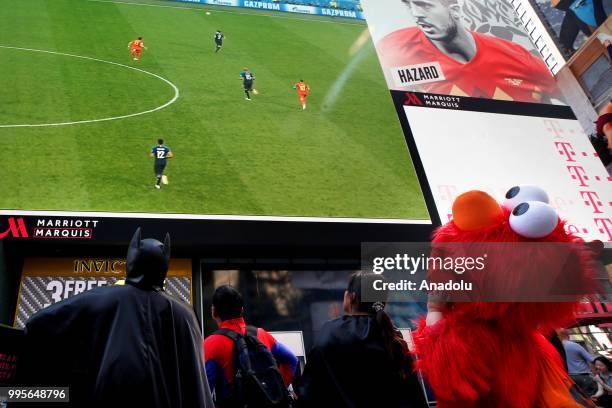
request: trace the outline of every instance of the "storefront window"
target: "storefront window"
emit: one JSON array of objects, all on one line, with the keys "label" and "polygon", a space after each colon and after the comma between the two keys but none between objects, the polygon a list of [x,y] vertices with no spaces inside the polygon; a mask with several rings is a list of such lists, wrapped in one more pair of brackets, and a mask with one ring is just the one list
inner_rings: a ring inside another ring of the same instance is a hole
[{"label": "storefront window", "polygon": [[597,105],[609,95],[609,87],[612,82],[612,66],[608,58],[602,54],[587,68],[581,76],[580,76],[584,87],[594,104]]}]

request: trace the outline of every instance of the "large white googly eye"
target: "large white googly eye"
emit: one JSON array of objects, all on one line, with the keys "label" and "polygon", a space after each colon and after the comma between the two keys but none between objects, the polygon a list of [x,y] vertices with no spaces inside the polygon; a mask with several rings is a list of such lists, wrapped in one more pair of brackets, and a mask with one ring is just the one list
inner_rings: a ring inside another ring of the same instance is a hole
[{"label": "large white googly eye", "polygon": [[513,210],[510,216],[509,223],[512,230],[519,235],[528,238],[541,238],[550,234],[556,227],[558,223],[558,216],[555,210],[549,205],[545,203],[537,201],[531,201],[518,204]]},{"label": "large white googly eye", "polygon": [[513,187],[507,191],[503,205],[508,211],[513,211],[516,206],[524,202],[536,201],[548,204],[550,201],[547,193],[541,187],[530,185],[521,185]]}]

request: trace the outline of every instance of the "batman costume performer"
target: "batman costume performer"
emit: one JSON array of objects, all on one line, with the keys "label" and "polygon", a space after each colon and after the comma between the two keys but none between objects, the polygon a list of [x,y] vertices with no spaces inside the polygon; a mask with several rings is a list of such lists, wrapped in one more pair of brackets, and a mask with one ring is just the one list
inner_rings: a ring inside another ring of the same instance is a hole
[{"label": "batman costume performer", "polygon": [[196,317],[190,307],[165,293],[163,287],[170,259],[170,246],[168,234],[163,244],[155,239],[142,239],[139,228],[131,241],[127,256],[125,286],[99,287],[53,305],[32,316],[26,324],[26,348],[19,373],[19,383],[25,386],[70,386],[70,403],[57,403],[62,407],[111,407],[136,406],[140,407],[205,408],[214,407],[207,381],[203,361],[202,337]]}]

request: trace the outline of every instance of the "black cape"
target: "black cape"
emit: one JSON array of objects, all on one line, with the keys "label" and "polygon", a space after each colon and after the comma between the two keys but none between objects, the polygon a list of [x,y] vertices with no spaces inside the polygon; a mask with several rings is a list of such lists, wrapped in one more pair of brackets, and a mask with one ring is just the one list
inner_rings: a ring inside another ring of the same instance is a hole
[{"label": "black cape", "polygon": [[[70,386],[70,404],[58,404],[59,407],[120,407],[124,406],[190,408],[213,408],[213,404],[204,369],[202,338],[194,312],[185,304],[160,291],[146,290],[128,284],[124,286],[100,287],[51,306],[35,314],[26,324],[26,345],[18,374],[19,383],[30,386]],[[26,404],[18,403],[20,408]]]},{"label": "black cape", "polygon": [[[0,386],[8,386],[14,383],[23,344],[23,336],[24,334],[22,330],[0,324]],[[0,395],[0,406],[2,406],[2,395]]]},{"label": "black cape", "polygon": [[300,393],[299,399],[300,407],[313,408],[335,407],[368,408],[383,407],[387,408],[410,407],[427,408],[427,404],[418,378],[412,371],[412,367],[406,367],[407,378],[403,379],[392,366],[390,358],[385,350],[378,326],[373,316],[360,315],[354,316],[346,316],[327,322],[322,328],[308,357],[301,384],[298,388]]}]

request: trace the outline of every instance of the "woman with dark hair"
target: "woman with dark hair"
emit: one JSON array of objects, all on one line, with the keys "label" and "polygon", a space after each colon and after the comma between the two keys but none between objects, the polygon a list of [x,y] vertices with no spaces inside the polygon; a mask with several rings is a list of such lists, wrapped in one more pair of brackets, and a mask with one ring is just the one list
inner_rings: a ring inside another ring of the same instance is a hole
[{"label": "woman with dark hair", "polygon": [[370,302],[362,300],[362,286],[371,288],[374,280],[382,278],[380,276],[358,272],[351,275],[344,297],[343,306],[345,315],[324,324],[308,357],[305,370],[299,390],[299,399],[300,407],[332,408],[355,407],[381,407],[390,408],[427,407],[422,388],[412,368],[412,364],[407,345],[385,311],[385,301]]},{"label": "woman with dark hair", "polygon": [[598,407],[607,408],[612,407],[612,362],[603,356],[596,357],[593,362],[597,375],[595,376],[595,380],[598,386],[598,391],[592,398],[595,400]]}]

